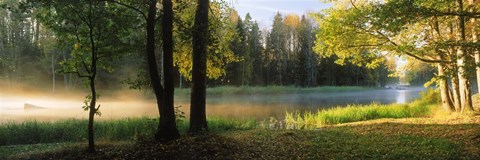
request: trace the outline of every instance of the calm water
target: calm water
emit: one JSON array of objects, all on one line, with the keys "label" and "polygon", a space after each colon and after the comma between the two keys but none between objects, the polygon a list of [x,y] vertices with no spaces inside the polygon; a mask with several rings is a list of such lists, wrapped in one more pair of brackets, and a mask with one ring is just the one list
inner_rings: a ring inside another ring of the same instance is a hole
[{"label": "calm water", "polygon": [[[415,99],[419,96],[419,92],[425,89],[418,87],[411,87],[402,90],[388,89],[348,92],[334,93],[299,93],[293,94],[261,95],[211,96],[207,97],[207,114],[210,116],[217,116],[241,118],[246,117],[260,119],[265,119],[271,117],[283,118],[285,111],[312,111],[350,104],[369,104],[375,102],[384,104],[397,103],[406,103]],[[15,121],[23,121],[28,119],[32,119],[44,121],[73,118],[87,118],[87,113],[80,108],[83,106],[83,100],[81,96],[77,99],[73,98],[51,98],[51,96],[22,96],[8,95],[0,93],[0,122]],[[158,111],[154,100],[137,99],[133,98],[128,100],[123,99],[119,100],[106,100],[100,99],[101,110],[102,116],[96,119],[110,119],[128,117],[153,116],[158,116]],[[189,105],[190,102],[188,97],[176,97],[175,105],[181,105],[181,109],[188,115]]]}]

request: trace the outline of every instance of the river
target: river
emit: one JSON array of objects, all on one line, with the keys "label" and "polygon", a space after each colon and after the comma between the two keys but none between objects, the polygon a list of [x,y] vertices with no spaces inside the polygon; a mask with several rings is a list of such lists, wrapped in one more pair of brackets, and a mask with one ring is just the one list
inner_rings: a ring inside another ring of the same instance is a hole
[{"label": "river", "polygon": [[[400,89],[380,89],[360,91],[325,93],[297,93],[285,94],[263,95],[258,94],[252,95],[237,95],[207,96],[207,116],[215,116],[241,118],[245,118],[266,119],[270,117],[283,118],[286,111],[312,111],[351,104],[369,104],[374,102],[383,104],[400,103],[406,103],[418,98],[420,91],[425,89],[421,87],[409,87]],[[72,98],[55,98],[50,95],[30,96],[8,95],[5,93],[0,93],[0,122],[19,122],[27,120],[48,121],[75,118],[86,118],[88,113],[82,110],[83,102],[82,97]],[[139,99],[133,98],[129,99],[121,98],[113,100],[104,100],[100,99],[99,104],[101,105],[100,110],[102,115],[96,118],[102,120],[119,118],[149,116],[154,117],[158,116],[158,112],[155,101],[151,99]],[[180,110],[184,111],[187,116],[189,112],[189,98],[176,96],[175,105],[180,106]]]}]

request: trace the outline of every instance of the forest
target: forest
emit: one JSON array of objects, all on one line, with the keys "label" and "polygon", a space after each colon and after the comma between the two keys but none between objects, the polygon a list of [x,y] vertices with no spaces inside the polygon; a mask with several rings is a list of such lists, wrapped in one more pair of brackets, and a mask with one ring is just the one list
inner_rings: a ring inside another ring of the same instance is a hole
[{"label": "forest", "polygon": [[[480,85],[480,70],[479,29],[480,3],[476,0],[410,0],[378,1],[372,0],[340,1],[328,0],[317,3],[332,5],[324,10],[306,11],[302,14],[277,11],[271,15],[271,25],[260,24],[250,12],[242,16],[236,5],[243,1],[177,0],[0,0],[0,159],[340,159],[480,159],[480,117],[477,91]],[[142,113],[135,111],[116,118],[115,112],[128,112],[143,107],[151,107]]]},{"label": "forest", "polygon": [[[228,85],[233,86],[249,86],[292,85],[304,87],[313,87],[321,85],[342,86],[383,86],[395,80],[387,76],[395,71],[394,60],[384,59],[378,67],[367,67],[349,62],[337,63],[338,57],[327,55],[321,55],[314,51],[315,33],[319,31],[318,26],[312,14],[298,15],[294,14],[284,15],[277,13],[270,29],[260,28],[250,15],[240,15],[225,2],[211,5],[216,8],[210,17],[213,23],[209,26],[212,33],[209,47],[208,86],[211,87]],[[75,41],[75,35],[65,28],[58,28],[56,21],[64,19],[43,9],[36,9],[31,6],[21,5],[16,0],[4,4],[10,8],[2,11],[2,66],[1,77],[6,83],[19,82],[33,85],[50,82],[50,86],[54,85],[58,88],[78,88],[82,82],[77,76],[64,70],[66,61],[75,56],[75,52],[80,43]],[[121,6],[114,6],[120,9],[127,10],[121,15],[110,14],[119,18],[117,26],[101,29],[108,30],[117,27],[125,28],[122,34],[107,38],[118,38],[119,41],[109,45],[115,46],[115,50],[106,57],[107,61],[114,60],[114,63],[107,63],[99,70],[98,87],[106,89],[114,89],[126,84],[145,84],[146,71],[143,42],[145,33],[144,22],[138,20],[140,15]],[[194,5],[187,5],[195,1],[176,2],[173,7],[175,13],[173,35],[176,46],[174,50],[174,83],[176,87],[189,87],[191,79],[191,33],[194,17]],[[159,32],[157,39],[158,62],[162,63],[161,35]],[[130,23],[118,17],[132,16]],[[156,23],[158,30],[162,27],[160,23]],[[57,32],[67,35],[58,37]],[[28,65],[23,65],[25,61],[29,61]],[[65,11],[72,10],[65,7]],[[159,71],[163,67],[159,64]],[[128,46],[123,48],[118,46]]]}]

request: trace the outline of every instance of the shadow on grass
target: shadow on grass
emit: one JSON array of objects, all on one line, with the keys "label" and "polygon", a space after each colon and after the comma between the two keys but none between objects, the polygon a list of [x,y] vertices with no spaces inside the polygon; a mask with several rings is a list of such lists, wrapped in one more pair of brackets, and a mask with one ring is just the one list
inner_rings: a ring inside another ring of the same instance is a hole
[{"label": "shadow on grass", "polygon": [[161,159],[480,159],[480,124],[457,124],[453,125],[441,124],[413,124],[391,123],[380,123],[378,124],[370,124],[350,126],[342,126],[328,127],[313,131],[301,130],[269,130],[257,129],[191,136],[183,136],[177,140],[165,143],[157,143],[147,140],[139,140],[135,143],[120,146],[113,142],[103,144],[99,146],[99,152],[93,155],[89,155],[83,152],[85,144],[76,144],[72,147],[61,147],[45,152],[34,154],[27,154],[15,158],[38,159],[58,158],[77,159],[152,159],[156,158]]}]

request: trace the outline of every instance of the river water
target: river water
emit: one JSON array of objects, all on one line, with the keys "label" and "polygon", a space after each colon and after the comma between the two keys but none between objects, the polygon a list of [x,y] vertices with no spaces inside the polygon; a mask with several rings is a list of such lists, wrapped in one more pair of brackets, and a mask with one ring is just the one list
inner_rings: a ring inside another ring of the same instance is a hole
[{"label": "river water", "polygon": [[[418,98],[419,94],[425,88],[417,87],[408,87],[400,89],[383,89],[359,91],[347,92],[325,93],[298,93],[286,94],[264,95],[259,94],[251,95],[241,95],[207,96],[207,116],[214,116],[240,118],[247,118],[266,119],[270,117],[283,118],[286,111],[313,111],[352,104],[362,104],[379,103],[383,104],[398,103],[406,103]],[[25,96],[13,95],[8,95],[5,93],[0,93],[0,123],[8,122],[12,121],[19,122],[27,120],[52,121],[62,119],[79,118],[87,118],[87,112],[83,111],[83,97],[71,98],[54,98],[50,95]],[[149,116],[154,117],[158,116],[158,112],[155,101],[151,99],[139,99],[133,98],[129,99],[119,98],[121,99],[107,100],[100,99],[99,103],[102,116],[95,118],[100,120],[133,117]],[[177,97],[175,103],[188,117],[189,105],[190,101],[188,97]]]}]

